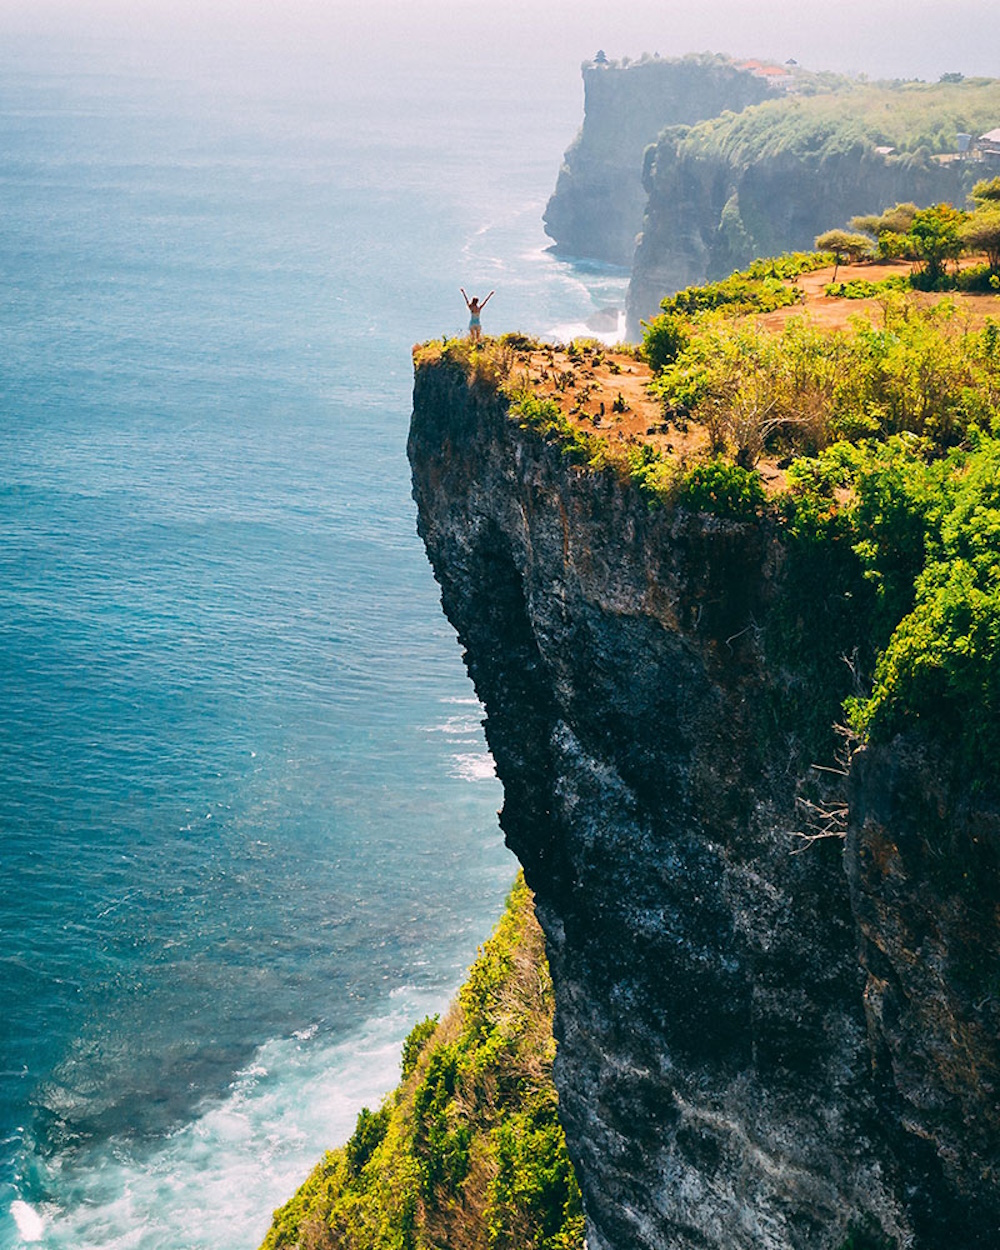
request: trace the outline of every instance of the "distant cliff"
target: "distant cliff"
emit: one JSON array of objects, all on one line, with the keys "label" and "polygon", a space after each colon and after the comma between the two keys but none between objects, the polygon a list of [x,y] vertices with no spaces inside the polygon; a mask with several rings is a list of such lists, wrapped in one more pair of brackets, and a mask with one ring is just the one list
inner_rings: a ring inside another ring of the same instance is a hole
[{"label": "distant cliff", "polygon": [[[560,1114],[584,1197],[589,1250],[943,1250],[986,1250],[1000,1244],[1000,809],[994,789],[973,778],[945,742],[910,735],[859,751],[841,772],[829,733],[852,678],[839,628],[853,619],[847,603],[833,602],[822,567],[803,580],[782,527],[767,513],[741,519],[650,504],[635,484],[610,469],[577,468],[558,445],[516,419],[489,378],[432,353],[418,359],[409,447],[422,535],[487,716],[487,736],[506,792],[501,824],[535,894],[554,982]],[[847,837],[803,844],[804,804],[845,815]]]},{"label": "distant cliff", "polygon": [[629,266],[647,200],[642,181],[643,152],[665,126],[713,117],[727,109],[738,110],[768,97],[768,85],[722,56],[701,55],[675,59],[647,58],[627,65],[586,63],[583,67],[585,101],[584,120],[580,134],[568,150],[554,192],[544,213],[545,228],[560,253]]},{"label": "distant cliff", "polygon": [[985,173],[981,163],[954,159],[959,132],[975,136],[1000,125],[1000,82],[991,78],[939,83],[902,82],[871,84],[793,70],[787,94],[724,57],[704,55],[672,60],[649,58],[627,65],[584,65],[585,111],[581,133],[568,151],[543,219],[560,253],[633,266],[628,299],[628,335],[637,339],[642,321],[655,314],[662,298],[685,286],[720,277],[758,257],[809,248],[820,232],[901,201],[963,203],[973,182]]},{"label": "distant cliff", "polygon": [[641,233],[633,259],[628,302],[628,334],[639,337],[640,323],[656,313],[661,298],[689,285],[721,277],[754,258],[810,248],[821,231],[846,224],[852,216],[882,210],[897,202],[912,201],[922,206],[945,200],[962,206],[974,181],[984,176],[980,163],[940,158],[954,152],[958,131],[977,134],[1000,123],[1000,82],[980,79],[946,84],[842,85],[834,92],[772,100],[734,116],[715,118],[691,128],[675,127],[664,132],[645,156],[642,179],[647,199]]}]

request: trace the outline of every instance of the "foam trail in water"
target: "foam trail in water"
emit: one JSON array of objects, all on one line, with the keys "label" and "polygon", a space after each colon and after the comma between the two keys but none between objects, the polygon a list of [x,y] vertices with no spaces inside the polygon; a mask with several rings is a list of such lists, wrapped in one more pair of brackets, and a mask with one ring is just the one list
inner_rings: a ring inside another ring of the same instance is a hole
[{"label": "foam trail in water", "polygon": [[450,775],[469,782],[491,781],[495,779],[496,773],[493,757],[483,744],[482,720],[486,710],[477,698],[453,698],[441,699],[442,703],[469,709],[458,714],[449,715],[441,722],[423,727],[424,733],[444,735],[455,749],[451,759],[449,771]]},{"label": "foam trail in water", "polygon": [[65,1199],[63,1208],[34,1208],[20,1198],[10,1206],[23,1243],[33,1242],[49,1250],[246,1250],[263,1240],[273,1209],[287,1200],[326,1150],[347,1138],[361,1105],[374,1106],[398,1079],[398,1058],[402,1038],[415,1021],[442,1004],[414,991],[402,990],[395,994],[391,1014],[370,1021],[349,1040],[326,1045],[315,1029],[303,1029],[295,1037],[268,1042],[233,1082],[227,1099],[205,1107],[194,1121],[174,1132],[152,1149],[137,1150],[124,1143],[104,1143],[90,1161],[56,1164],[45,1180]]},{"label": "foam trail in water", "polygon": [[496,775],[495,764],[492,756],[488,751],[477,752],[459,753],[453,756],[450,774],[460,779],[472,782],[491,781],[495,779]]}]

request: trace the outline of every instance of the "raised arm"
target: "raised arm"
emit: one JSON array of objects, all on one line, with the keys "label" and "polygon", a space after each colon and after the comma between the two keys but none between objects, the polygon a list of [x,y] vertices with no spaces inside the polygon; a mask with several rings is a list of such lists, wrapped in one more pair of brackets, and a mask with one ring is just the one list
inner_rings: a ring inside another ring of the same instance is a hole
[{"label": "raised arm", "polygon": [[485,305],[493,295],[496,291],[491,290],[480,306],[481,308],[486,306]]},{"label": "raised arm", "polygon": [[468,297],[463,288],[460,287],[460,290],[466,303],[467,308],[472,308]]}]

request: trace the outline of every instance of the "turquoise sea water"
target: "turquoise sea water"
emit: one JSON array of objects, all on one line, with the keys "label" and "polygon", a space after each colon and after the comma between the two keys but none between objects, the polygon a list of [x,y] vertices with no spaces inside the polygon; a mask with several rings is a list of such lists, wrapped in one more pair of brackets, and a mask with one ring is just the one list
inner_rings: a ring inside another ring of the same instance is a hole
[{"label": "turquoise sea water", "polygon": [[515,868],[496,827],[501,796],[479,728],[480,713],[415,531],[405,452],[412,342],[465,326],[459,290],[498,290],[484,318],[487,330],[517,327],[554,336],[624,294],[622,274],[578,271],[547,256],[539,216],[581,112],[575,59],[558,81],[516,74],[479,51],[474,82],[418,56],[401,73],[348,73],[316,52],[169,48],[101,30],[6,39],[0,49],[0,932],[0,1247],[251,1248],[322,1149],[346,1137],[358,1109],[394,1083],[399,1041],[416,1018],[443,1007],[498,913]]}]

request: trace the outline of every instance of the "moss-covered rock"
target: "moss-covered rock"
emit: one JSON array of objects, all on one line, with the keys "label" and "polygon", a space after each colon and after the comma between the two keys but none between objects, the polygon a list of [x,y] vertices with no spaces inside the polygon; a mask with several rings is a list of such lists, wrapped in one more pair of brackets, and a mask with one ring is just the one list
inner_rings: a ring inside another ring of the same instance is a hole
[{"label": "moss-covered rock", "polygon": [[352,1139],[342,1148],[328,1153],[291,1200],[277,1211],[262,1250],[513,1250],[576,1250],[584,1244],[581,1199],[559,1121],[551,1073],[554,1056],[552,986],[530,892],[519,876],[495,933],[482,949],[457,1000],[443,1021],[416,1024],[403,1050],[403,1081],[378,1111],[362,1110]]}]

